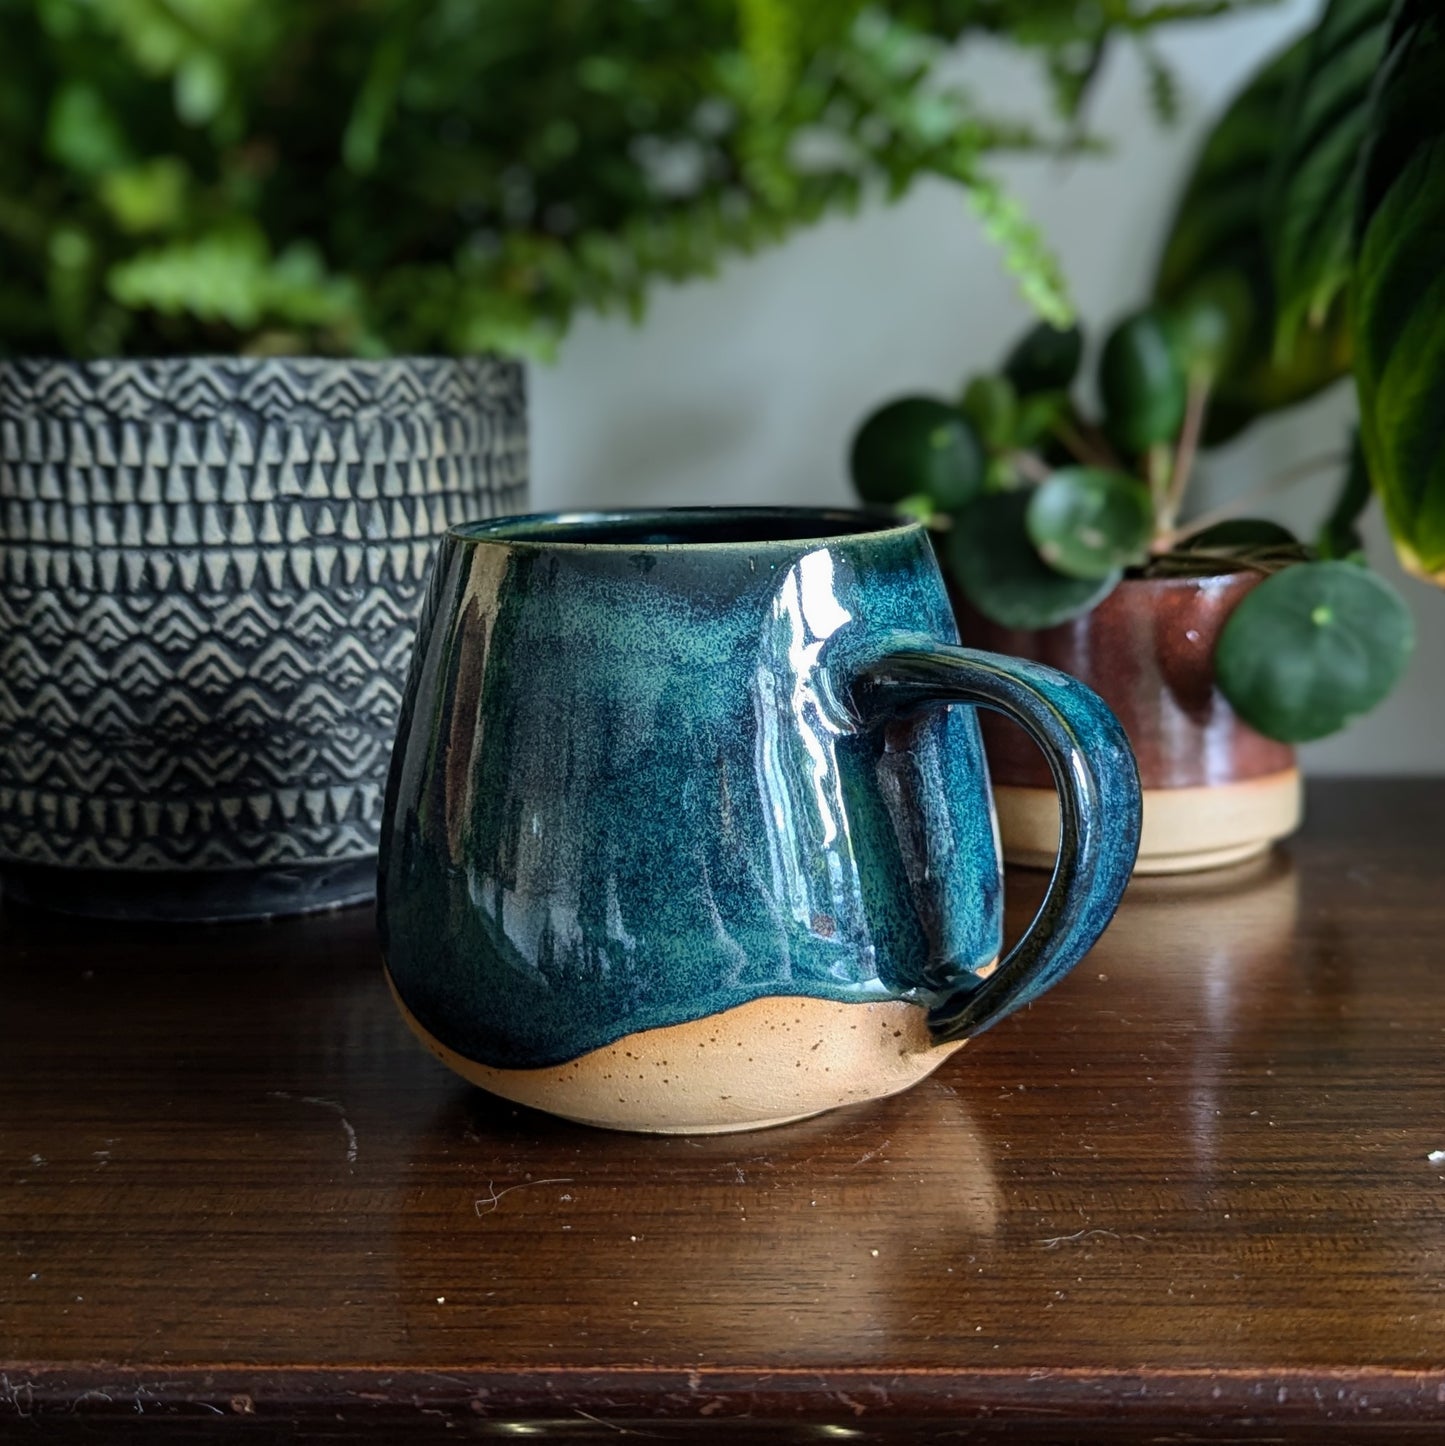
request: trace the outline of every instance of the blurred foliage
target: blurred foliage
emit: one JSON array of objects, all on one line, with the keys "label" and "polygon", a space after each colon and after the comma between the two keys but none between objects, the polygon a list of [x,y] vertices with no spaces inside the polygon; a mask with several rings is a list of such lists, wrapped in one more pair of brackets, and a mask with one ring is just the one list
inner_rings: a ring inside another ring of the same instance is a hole
[{"label": "blurred foliage", "polygon": [[[1357,437],[1337,500],[1312,546],[1270,519],[1224,513],[1180,523],[1213,398],[1229,380],[1239,343],[1232,309],[1204,290],[1167,306],[1155,304],[1119,318],[1099,351],[1095,370],[1100,412],[1092,416],[1073,394],[1087,349],[1082,331],[1037,323],[1009,349],[998,372],[969,377],[956,404],[921,396],[897,397],[868,415],[856,432],[849,458],[853,486],[862,500],[917,516],[934,529],[941,563],[955,588],[978,612],[1005,628],[1035,631],[1063,626],[1098,606],[1124,579],[1197,579],[1252,571],[1262,579],[1232,614],[1214,653],[1218,686],[1235,711],[1258,732],[1290,744],[1327,736],[1381,703],[1405,672],[1415,640],[1409,610],[1393,588],[1367,571],[1357,524],[1371,496],[1364,452]],[[1416,497],[1445,496],[1428,455],[1416,455]],[[1419,87],[1415,101],[1426,110],[1439,84]],[[1414,444],[1439,435],[1438,424],[1411,432]],[[1425,338],[1441,350],[1438,325]]]},{"label": "blurred foliage", "polygon": [[1436,0],[1395,0],[1386,57],[1373,87],[1360,182],[1360,204],[1351,293],[1362,438],[1369,474],[1381,498],[1400,561],[1412,574],[1445,588],[1445,103],[1445,19]]},{"label": "blurred foliage", "polygon": [[[893,197],[926,174],[962,185],[1035,308],[1060,324],[1070,317],[1066,290],[1048,248],[986,168],[991,158],[1020,150],[1061,151],[1087,142],[1080,111],[1108,46],[1118,38],[1145,46],[1158,24],[1237,9],[1248,0],[912,0],[877,9],[851,0],[126,0],[0,0],[0,351],[97,355],[247,350],[366,354],[490,349],[545,355],[578,307],[639,309],[650,282],[708,273],[729,253],[752,250],[879,190]],[[1056,116],[1041,126],[988,114],[947,73],[955,44],[986,37],[1035,53],[1056,100]],[[1175,105],[1168,75],[1148,51],[1152,89],[1161,113]]]},{"label": "blurred foliage", "polygon": [[1328,0],[1318,23],[1307,36],[1292,90],[1283,110],[1265,219],[1277,296],[1277,354],[1287,361],[1302,328],[1321,329],[1350,279],[1352,245],[1362,177],[1360,159],[1369,124],[1371,88],[1384,60],[1392,0]]},{"label": "blurred foliage", "polygon": [[1353,524],[1370,484],[1379,493],[1401,563],[1420,578],[1445,586],[1445,189],[1445,11],[1437,0],[1325,0],[1313,28],[1251,76],[1212,129],[1181,199],[1156,278],[1155,293],[1165,303],[1206,302],[1225,318],[1227,364],[1215,392],[1206,441],[1225,441],[1259,417],[1301,401],[1353,371],[1359,398],[1363,448],[1320,545],[1330,555],[1348,555],[1359,543]]},{"label": "blurred foliage", "polygon": [[1207,135],[1180,197],[1155,279],[1155,298],[1169,306],[1203,305],[1225,317],[1224,361],[1212,401],[1207,441],[1219,444],[1239,434],[1260,417],[1300,403],[1349,373],[1350,344],[1343,303],[1335,301],[1283,356],[1276,346],[1279,306],[1269,244],[1275,183],[1286,114],[1294,103],[1310,42],[1303,38],[1269,59],[1241,89]]}]

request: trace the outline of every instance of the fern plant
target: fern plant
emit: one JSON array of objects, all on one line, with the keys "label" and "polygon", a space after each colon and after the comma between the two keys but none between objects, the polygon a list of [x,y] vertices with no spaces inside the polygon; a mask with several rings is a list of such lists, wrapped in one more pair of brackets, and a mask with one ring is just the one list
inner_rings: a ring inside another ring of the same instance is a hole
[{"label": "fern plant", "polygon": [[[879,9],[850,0],[294,0],[0,0],[0,353],[99,355],[231,351],[378,355],[396,352],[548,351],[579,307],[639,309],[650,282],[706,274],[727,254],[755,249],[879,189],[895,196],[926,174],[963,186],[1037,311],[1062,325],[1071,311],[1063,280],[1035,230],[987,169],[992,158],[1016,151],[1060,151],[1086,142],[1078,112],[1108,47],[1118,39],[1146,46],[1159,24],[1217,14],[1253,0],[911,0]],[[1052,84],[1057,113],[1042,126],[988,113],[941,72],[954,44],[989,36],[1035,53]],[[1160,109],[1173,104],[1169,76],[1147,52]]]}]

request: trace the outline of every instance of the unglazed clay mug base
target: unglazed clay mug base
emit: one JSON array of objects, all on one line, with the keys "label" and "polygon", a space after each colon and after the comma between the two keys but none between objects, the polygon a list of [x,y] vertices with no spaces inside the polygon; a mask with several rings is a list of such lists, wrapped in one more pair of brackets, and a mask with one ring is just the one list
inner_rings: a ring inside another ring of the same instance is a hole
[{"label": "unglazed clay mug base", "polygon": [[[695,510],[503,519],[451,529],[437,559],[404,702],[383,823],[378,922],[390,981],[405,1020],[433,1054],[470,1081],[508,1099],[584,1123],[620,1129],[694,1133],[757,1128],[892,1094],[924,1078],[967,1040],[1049,988],[1083,956],[1112,917],[1134,861],[1139,825],[1138,771],[1116,720],[1090,690],[1047,667],[961,649],[925,530],[867,514],[799,509]],[[975,712],[979,705],[1007,712],[1036,738],[1059,779],[1059,867],[1036,922],[1002,959],[1002,882],[995,821]]]},{"label": "unglazed clay mug base", "polygon": [[395,991],[391,988],[406,1024],[435,1057],[473,1084],[510,1101],[595,1127],[686,1134],[720,1133],[792,1123],[838,1107],[895,1094],[923,1080],[966,1042],[938,1043],[930,1036],[925,1009],[903,1001],[846,1004],[802,996],[762,998],[696,1021],[635,1032],[564,1065],[528,1070],[495,1069],[452,1051],[416,1020]]},{"label": "unglazed clay mug base", "polygon": [[[1142,829],[1136,872],[1142,875],[1178,873],[1227,866],[1261,854],[1300,826],[1304,792],[1293,748],[1257,733],[1242,721],[1216,686],[1213,660],[1219,637],[1234,608],[1263,577],[1257,572],[1245,572],[1198,578],[1126,579],[1094,610],[1067,623],[1034,632],[1002,628],[963,603],[959,613],[967,640],[982,647],[1027,657],[1076,676],[1100,694],[1119,719],[1136,753],[1142,784]],[[1005,857],[1011,863],[1051,869],[1057,856],[1058,808],[1048,765],[1026,737],[1001,719],[988,717],[983,724]]]}]

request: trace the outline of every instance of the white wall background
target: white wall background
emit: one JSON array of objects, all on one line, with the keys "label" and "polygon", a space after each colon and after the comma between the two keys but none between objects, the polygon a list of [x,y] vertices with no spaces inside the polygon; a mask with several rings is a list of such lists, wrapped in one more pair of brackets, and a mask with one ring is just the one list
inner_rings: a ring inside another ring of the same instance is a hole
[{"label": "white wall background", "polygon": [[[657,292],[643,326],[589,317],[576,324],[557,365],[535,368],[531,379],[535,507],[844,502],[850,497],[843,461],[849,433],[869,407],[909,389],[950,392],[969,371],[993,365],[1030,317],[958,192],[929,182],[898,204],[823,224],[774,251],[730,264],[719,278]],[[1060,253],[1083,317],[1095,330],[1143,299],[1177,187],[1213,114],[1263,56],[1311,21],[1319,0],[1283,0],[1258,12],[1166,32],[1161,46],[1182,81],[1186,113],[1172,131],[1154,124],[1134,57],[1120,50],[1094,101],[1094,127],[1115,142],[1109,157],[1068,162],[1020,160],[1003,172]],[[1445,771],[1445,594],[1402,578],[1377,521],[1371,543],[1375,563],[1407,592],[1417,619],[1420,646],[1409,679],[1386,704],[1348,732],[1304,750],[1312,773],[1428,773]],[[1347,385],[1308,407],[1257,428],[1210,461],[1205,496],[1220,500],[1297,461],[1340,446],[1354,404]],[[1042,103],[1027,67],[1002,50],[972,55],[965,71],[981,98],[1014,115]],[[1322,517],[1333,476],[1281,499],[1271,513],[1308,534]]]}]

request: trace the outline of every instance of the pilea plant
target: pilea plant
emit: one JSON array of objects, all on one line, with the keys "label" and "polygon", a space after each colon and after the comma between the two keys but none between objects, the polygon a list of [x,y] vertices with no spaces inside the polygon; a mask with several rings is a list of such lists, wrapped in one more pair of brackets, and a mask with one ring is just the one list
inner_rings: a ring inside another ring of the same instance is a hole
[{"label": "pilea plant", "polygon": [[1384,699],[1405,668],[1413,643],[1411,616],[1393,589],[1366,569],[1355,524],[1370,495],[1359,445],[1355,445],[1338,504],[1308,545],[1276,522],[1226,513],[1180,522],[1207,422],[1209,400],[1228,350],[1228,319],[1217,304],[1198,302],[1185,308],[1149,308],[1121,320],[1105,340],[1096,362],[1100,414],[1088,415],[1074,393],[1086,350],[1081,332],[1039,324],[1014,346],[998,372],[971,377],[956,400],[915,395],[890,402],[867,418],[854,436],[849,465],[860,497],[922,516],[934,526],[943,563],[973,607],[1002,626],[1035,630],[1066,622],[1100,603],[1124,578],[1200,577],[1251,570],[1264,577],[1232,613],[1214,654],[1218,684],[1238,714],[1262,734],[1292,744],[1335,732]]}]

